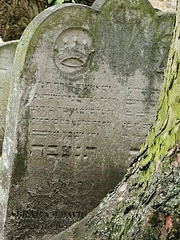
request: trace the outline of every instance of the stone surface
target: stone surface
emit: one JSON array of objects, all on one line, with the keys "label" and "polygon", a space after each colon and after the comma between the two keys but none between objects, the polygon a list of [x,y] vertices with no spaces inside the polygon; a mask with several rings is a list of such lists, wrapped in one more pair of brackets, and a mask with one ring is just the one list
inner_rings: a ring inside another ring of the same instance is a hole
[{"label": "stone surface", "polygon": [[152,5],[153,7],[159,9],[163,11],[174,12],[176,11],[176,6],[177,0],[149,0],[149,1]]},{"label": "stone surface", "polygon": [[35,18],[25,31],[18,45],[14,68],[12,85],[8,109],[6,133],[4,143],[2,163],[2,181],[0,191],[2,198],[0,205],[1,219],[1,234],[5,234],[3,239],[41,239],[44,235],[57,233],[81,218],[94,208],[107,193],[112,190],[122,178],[131,159],[137,153],[139,145],[143,140],[153,120],[156,102],[163,76],[163,72],[167,57],[173,26],[174,15],[157,13],[146,0],[97,1],[92,8],[79,5],[69,5],[55,6],[46,10]]},{"label": "stone surface", "polygon": [[0,48],[0,155],[2,152],[2,145],[4,134],[5,124],[5,120],[7,104],[9,92],[10,79],[13,65],[13,61],[15,53],[16,48],[18,41],[10,41],[12,42],[1,43]]}]

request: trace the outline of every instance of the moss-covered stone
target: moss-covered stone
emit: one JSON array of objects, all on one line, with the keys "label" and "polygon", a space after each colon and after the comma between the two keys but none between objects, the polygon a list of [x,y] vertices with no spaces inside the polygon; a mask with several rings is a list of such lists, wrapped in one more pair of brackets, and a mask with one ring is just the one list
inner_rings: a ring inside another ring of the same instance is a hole
[{"label": "moss-covered stone", "polygon": [[176,240],[180,239],[180,143],[180,111],[179,98],[180,92],[179,79],[180,69],[179,65],[180,59],[180,44],[179,40],[180,34],[180,1],[179,4],[175,29],[165,76],[165,80],[163,85],[158,103],[158,108],[156,118],[144,144],[141,147],[140,155],[135,160],[124,179],[117,187],[114,192],[110,195],[91,213],[84,219],[58,235],[48,238],[52,240],[64,240],[68,239],[77,240],[83,239],[90,240],[90,239],[97,240],[151,240]]}]

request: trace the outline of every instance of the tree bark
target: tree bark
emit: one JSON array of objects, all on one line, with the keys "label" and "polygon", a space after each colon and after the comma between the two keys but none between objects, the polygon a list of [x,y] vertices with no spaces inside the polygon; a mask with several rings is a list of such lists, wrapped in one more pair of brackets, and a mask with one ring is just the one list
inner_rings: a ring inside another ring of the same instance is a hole
[{"label": "tree bark", "polygon": [[163,84],[158,104],[158,111],[153,125],[149,133],[145,142],[142,146],[139,154],[132,164],[122,182],[117,187],[112,194],[107,196],[95,210],[87,215],[84,219],[76,223],[66,230],[58,235],[54,236],[48,239],[55,240],[148,240],[176,240],[180,239],[180,2],[179,0],[176,24],[173,39],[169,55],[168,63],[165,75],[165,80]]},{"label": "tree bark", "polygon": [[[0,0],[0,35],[4,41],[16,40],[20,38],[23,32],[27,25],[31,22],[33,18],[46,8],[54,4],[55,0],[50,4],[48,4],[47,0]],[[76,3],[83,4],[91,6],[93,4],[94,0],[75,0]],[[66,0],[63,2],[69,3],[73,2],[72,1],[72,0]]]},{"label": "tree bark", "polygon": [[39,13],[47,7],[47,1],[45,0],[1,0],[0,7],[0,36],[2,36],[3,41],[7,41],[12,40],[19,39],[22,34],[22,33],[26,27],[33,18]]}]

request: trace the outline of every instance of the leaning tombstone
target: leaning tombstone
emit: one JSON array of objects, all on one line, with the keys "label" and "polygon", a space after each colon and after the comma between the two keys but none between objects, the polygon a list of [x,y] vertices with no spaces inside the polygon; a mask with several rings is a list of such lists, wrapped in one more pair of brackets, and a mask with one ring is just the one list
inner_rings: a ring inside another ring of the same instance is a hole
[{"label": "leaning tombstone", "polygon": [[138,150],[139,145],[152,122],[155,111],[155,105],[163,77],[163,72],[167,57],[173,25],[174,15],[157,13],[146,0],[126,0],[116,1],[97,1],[93,8],[80,5],[61,5],[50,8],[38,15],[26,29],[17,47],[11,90],[8,108],[6,133],[3,147],[1,195],[1,232],[5,239],[41,239],[46,236],[57,233],[83,217],[96,206],[105,195],[122,179],[131,158]]},{"label": "leaning tombstone", "polygon": [[9,92],[10,81],[13,63],[14,56],[16,48],[18,41],[9,41],[11,42],[7,42],[0,44],[0,155],[2,152],[2,146],[4,134],[5,125],[5,121],[7,105]]}]

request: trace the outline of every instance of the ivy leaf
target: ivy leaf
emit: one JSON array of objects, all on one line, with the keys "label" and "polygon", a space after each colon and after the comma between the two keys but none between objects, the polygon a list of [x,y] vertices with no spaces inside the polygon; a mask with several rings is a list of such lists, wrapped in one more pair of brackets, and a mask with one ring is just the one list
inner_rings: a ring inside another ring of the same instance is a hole
[{"label": "ivy leaf", "polygon": [[56,0],[55,3],[56,4],[61,4],[65,1],[63,0]]},{"label": "ivy leaf", "polygon": [[54,1],[52,0],[48,0],[48,4],[52,3]]}]

